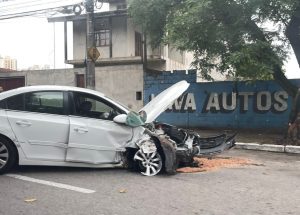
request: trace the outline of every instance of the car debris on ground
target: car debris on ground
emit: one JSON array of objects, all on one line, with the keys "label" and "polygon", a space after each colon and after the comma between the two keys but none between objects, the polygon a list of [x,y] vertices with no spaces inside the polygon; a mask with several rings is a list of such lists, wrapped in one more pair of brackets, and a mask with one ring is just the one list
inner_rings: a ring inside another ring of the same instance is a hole
[{"label": "car debris on ground", "polygon": [[194,157],[194,161],[198,164],[194,167],[188,167],[178,168],[176,172],[185,173],[204,172],[217,170],[221,168],[231,168],[243,166],[248,165],[252,165],[253,161],[249,159],[244,158],[224,157],[203,158],[202,158]]}]

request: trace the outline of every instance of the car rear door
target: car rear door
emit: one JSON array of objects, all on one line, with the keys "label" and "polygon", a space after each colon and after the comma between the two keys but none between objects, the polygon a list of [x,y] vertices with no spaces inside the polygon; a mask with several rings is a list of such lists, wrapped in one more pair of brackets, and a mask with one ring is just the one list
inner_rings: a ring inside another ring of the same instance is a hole
[{"label": "car rear door", "polygon": [[133,133],[132,128],[124,125],[119,125],[113,121],[113,117],[123,112],[115,106],[104,99],[100,97],[86,93],[74,92],[70,92],[70,97],[73,102],[72,116],[70,114],[70,133],[68,146],[66,160],[70,162],[80,162],[96,164],[111,163],[119,163],[121,160],[120,154],[125,151],[125,144],[132,139]]},{"label": "car rear door", "polygon": [[65,161],[65,157],[67,146],[69,130],[69,118],[65,112],[66,110],[64,97],[68,98],[63,91],[39,91],[37,92],[31,92],[11,97],[6,100],[7,109],[6,113],[12,129],[16,136],[17,140],[26,156],[29,159],[33,159],[49,161]]}]

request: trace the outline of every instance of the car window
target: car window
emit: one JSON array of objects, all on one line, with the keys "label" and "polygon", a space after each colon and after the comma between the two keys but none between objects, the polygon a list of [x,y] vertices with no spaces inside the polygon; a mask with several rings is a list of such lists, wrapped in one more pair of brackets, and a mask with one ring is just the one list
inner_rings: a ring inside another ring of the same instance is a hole
[{"label": "car window", "polygon": [[60,115],[64,114],[64,111],[63,92],[59,91],[45,91],[41,92],[36,92],[26,93],[25,96],[25,111],[34,112],[44,113],[53,114],[60,114]]},{"label": "car window", "polygon": [[3,99],[3,101],[0,101],[0,109],[6,109],[6,103]]},{"label": "car window", "polygon": [[75,109],[75,115],[80,116],[94,118],[100,119],[111,120],[117,115],[121,113],[121,111],[113,105],[101,98],[90,94],[73,92],[73,94]]},{"label": "car window", "polygon": [[20,94],[15,96],[10,97],[5,100],[7,108],[11,110],[19,110],[23,111],[24,109],[24,94]]}]

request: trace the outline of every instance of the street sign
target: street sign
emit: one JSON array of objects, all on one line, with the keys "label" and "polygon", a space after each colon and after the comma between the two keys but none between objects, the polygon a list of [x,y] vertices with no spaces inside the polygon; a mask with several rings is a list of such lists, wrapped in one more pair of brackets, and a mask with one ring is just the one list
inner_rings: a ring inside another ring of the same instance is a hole
[{"label": "street sign", "polygon": [[90,49],[89,47],[88,54],[89,58],[93,60],[95,62],[100,56],[100,54],[97,48],[95,47],[91,47]]}]

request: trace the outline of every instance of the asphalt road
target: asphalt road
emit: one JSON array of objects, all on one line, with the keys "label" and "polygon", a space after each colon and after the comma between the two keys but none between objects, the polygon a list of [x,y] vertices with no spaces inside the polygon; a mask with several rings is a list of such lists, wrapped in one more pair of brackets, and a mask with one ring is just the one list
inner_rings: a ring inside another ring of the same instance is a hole
[{"label": "asphalt road", "polygon": [[[17,179],[4,175],[0,176],[0,215],[7,215],[48,215],[71,214],[94,215],[156,214],[154,215],[167,214],[222,214],[226,215],[235,214],[239,215],[254,214],[291,214],[300,215],[300,156],[252,151],[232,150],[224,155],[227,156],[250,158],[258,165],[253,165],[236,168],[221,169],[216,171],[186,174],[178,174],[174,176],[168,176],[162,175],[151,177],[142,176],[136,173],[121,169],[100,169],[102,170],[75,168],[40,167],[22,167],[12,173],[32,178],[70,185],[95,191],[94,193],[87,194],[67,189],[55,187]],[[33,199],[31,203],[24,202]]]}]

